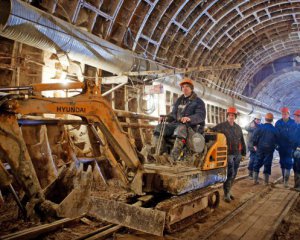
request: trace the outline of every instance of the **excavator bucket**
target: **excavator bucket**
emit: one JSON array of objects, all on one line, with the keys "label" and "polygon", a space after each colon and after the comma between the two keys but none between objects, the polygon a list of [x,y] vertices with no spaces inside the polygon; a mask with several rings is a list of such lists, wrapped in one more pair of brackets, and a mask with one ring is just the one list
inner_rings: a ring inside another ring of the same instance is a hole
[{"label": "excavator bucket", "polygon": [[76,163],[74,162],[68,167],[65,166],[61,168],[59,173],[55,180],[43,190],[41,187],[29,153],[20,128],[15,115],[13,114],[0,114],[0,152],[1,156],[5,156],[5,161],[10,165],[12,173],[25,192],[28,200],[26,207],[28,217],[34,216],[37,212],[35,210],[37,206],[38,212],[45,217],[49,215],[61,217],[76,217],[86,212],[88,207],[93,177],[92,167],[88,166],[86,170],[83,169],[83,164]]},{"label": "excavator bucket", "polygon": [[[89,204],[89,197],[91,192],[92,178],[92,169],[90,165],[87,170],[88,171],[83,171],[83,164],[80,164],[80,168],[77,168],[75,163],[72,163],[70,167],[65,167],[60,171],[59,175],[56,180],[45,189],[44,193],[47,200],[49,200],[55,204],[56,215],[59,217],[67,217],[71,218],[76,217],[83,214],[83,213],[87,212]],[[59,189],[59,191],[56,190]]]}]

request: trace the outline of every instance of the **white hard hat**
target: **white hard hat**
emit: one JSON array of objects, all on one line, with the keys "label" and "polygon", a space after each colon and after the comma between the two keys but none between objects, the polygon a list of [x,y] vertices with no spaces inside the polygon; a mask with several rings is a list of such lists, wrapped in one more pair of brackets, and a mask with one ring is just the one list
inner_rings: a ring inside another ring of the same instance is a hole
[{"label": "white hard hat", "polygon": [[254,113],[254,118],[256,119],[260,119],[261,120],[262,119],[262,115],[260,113],[256,113],[255,115]]}]

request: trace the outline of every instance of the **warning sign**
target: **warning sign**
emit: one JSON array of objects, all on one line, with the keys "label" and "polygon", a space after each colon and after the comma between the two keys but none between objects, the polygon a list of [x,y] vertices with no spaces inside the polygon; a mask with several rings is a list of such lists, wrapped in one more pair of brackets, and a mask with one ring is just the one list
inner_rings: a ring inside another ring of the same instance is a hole
[{"label": "warning sign", "polygon": [[145,88],[145,93],[148,94],[162,94],[163,92],[163,85],[161,84],[156,84],[154,85],[146,85]]}]

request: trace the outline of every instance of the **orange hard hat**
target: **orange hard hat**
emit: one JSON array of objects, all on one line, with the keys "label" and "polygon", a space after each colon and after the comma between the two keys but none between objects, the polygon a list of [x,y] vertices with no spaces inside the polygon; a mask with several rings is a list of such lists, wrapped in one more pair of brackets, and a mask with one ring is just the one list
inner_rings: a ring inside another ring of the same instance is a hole
[{"label": "orange hard hat", "polygon": [[181,88],[183,84],[190,84],[193,88],[194,86],[193,81],[192,80],[188,78],[184,78],[180,83]]},{"label": "orange hard hat", "polygon": [[281,108],[281,113],[290,113],[290,111],[288,107],[285,107]]},{"label": "orange hard hat", "polygon": [[294,115],[299,116],[300,116],[300,109],[299,109],[295,111],[294,114]]},{"label": "orange hard hat", "polygon": [[234,107],[228,107],[227,112],[227,114],[232,113],[237,115],[237,109]]},{"label": "orange hard hat", "polygon": [[274,117],[272,113],[266,113],[265,118],[266,119],[274,120],[273,119]]}]

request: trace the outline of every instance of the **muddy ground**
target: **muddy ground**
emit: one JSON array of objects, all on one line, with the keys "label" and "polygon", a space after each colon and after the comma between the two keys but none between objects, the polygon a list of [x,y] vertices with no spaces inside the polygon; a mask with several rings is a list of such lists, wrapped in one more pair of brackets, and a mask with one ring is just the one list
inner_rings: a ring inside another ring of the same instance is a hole
[{"label": "muddy ground", "polygon": [[291,210],[283,220],[273,237],[273,240],[296,240],[300,239],[300,198],[298,197],[297,201],[291,209]]},{"label": "muddy ground", "polygon": [[[263,189],[269,187],[262,184],[256,185],[253,184],[252,180],[247,178],[236,182],[236,183],[233,187],[233,193],[236,199],[229,203],[221,202],[219,208],[214,211],[211,215],[185,229],[175,233],[167,234],[163,237],[157,237],[152,235],[125,229],[118,232],[108,239],[120,239],[124,240],[128,239],[135,240],[149,239],[153,240],[172,239],[188,239],[192,240],[201,239],[211,228],[215,224],[243,203]],[[19,215],[17,207],[10,194],[6,195],[4,193],[5,205],[0,208],[0,236],[1,236],[37,225],[40,223],[29,222],[22,220]],[[106,224],[107,223],[99,222],[92,218],[86,217],[84,221],[80,221],[70,226],[66,226],[52,233],[45,236],[41,236],[37,239],[75,239],[82,235],[94,230]],[[284,219],[280,226],[277,230],[274,239],[300,239],[300,196],[291,210]],[[279,178],[281,174],[279,166],[275,166],[272,172],[271,181]],[[239,176],[244,175],[247,170],[243,169],[239,172]],[[293,182],[291,178],[290,185],[292,187]]]}]

